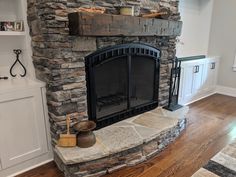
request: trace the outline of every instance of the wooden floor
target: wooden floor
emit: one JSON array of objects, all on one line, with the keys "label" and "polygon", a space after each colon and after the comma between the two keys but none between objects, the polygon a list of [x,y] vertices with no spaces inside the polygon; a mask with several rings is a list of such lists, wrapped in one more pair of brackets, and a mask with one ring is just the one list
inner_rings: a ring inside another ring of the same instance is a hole
[{"label": "wooden floor", "polygon": [[[187,128],[179,138],[157,157],[152,159],[145,163],[143,163],[134,167],[125,168],[106,176],[109,177],[189,177],[202,166],[226,145],[236,139],[236,98],[220,95],[217,94],[190,105],[190,111],[187,117],[188,119],[188,123]],[[63,177],[62,173],[57,169],[54,163],[50,163],[43,166],[18,176],[19,177]]]}]

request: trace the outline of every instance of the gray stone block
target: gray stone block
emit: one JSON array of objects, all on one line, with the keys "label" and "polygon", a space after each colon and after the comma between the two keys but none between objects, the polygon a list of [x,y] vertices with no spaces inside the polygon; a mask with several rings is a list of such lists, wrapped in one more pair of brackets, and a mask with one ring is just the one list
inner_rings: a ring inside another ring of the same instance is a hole
[{"label": "gray stone block", "polygon": [[96,38],[88,37],[80,37],[76,38],[73,42],[73,45],[72,50],[75,51],[80,51],[84,52],[89,51],[95,51],[97,49],[96,42]]}]

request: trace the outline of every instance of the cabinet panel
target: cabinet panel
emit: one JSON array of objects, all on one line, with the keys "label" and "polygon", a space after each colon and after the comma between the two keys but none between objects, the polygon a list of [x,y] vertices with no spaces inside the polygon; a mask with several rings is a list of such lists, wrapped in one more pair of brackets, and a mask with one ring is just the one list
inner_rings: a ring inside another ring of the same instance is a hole
[{"label": "cabinet panel", "polygon": [[202,63],[198,63],[197,65],[193,66],[193,94],[196,94],[200,92],[203,88],[203,83],[204,85],[203,81],[204,77],[203,79],[204,75],[204,67],[205,67],[204,63],[200,62]]},{"label": "cabinet panel", "polygon": [[203,81],[204,63],[203,61],[192,61],[188,62],[183,62],[182,66],[181,77],[181,88],[180,92],[181,92],[179,100],[180,104],[186,104],[186,103],[191,101],[202,88]]},{"label": "cabinet panel", "polygon": [[29,90],[16,92],[9,94],[2,95],[0,99],[0,150],[1,148],[0,155],[3,169],[14,165],[38,156],[48,151],[47,146],[45,124],[44,119],[42,102],[40,89],[31,89]]},{"label": "cabinet panel", "polygon": [[183,98],[184,100],[189,99],[190,99],[193,93],[193,81],[194,77],[193,72],[193,68],[192,66],[188,66],[184,68],[184,72],[183,87],[184,91],[183,92]]},{"label": "cabinet panel", "polygon": [[204,81],[204,90],[209,91],[209,90],[213,90],[215,87],[217,80],[217,75],[218,61],[216,60],[209,60],[211,61],[207,61],[206,64],[205,74]]},{"label": "cabinet panel", "polygon": [[218,65],[218,59],[214,58],[209,58],[205,59],[192,61],[187,61],[182,63],[181,80],[180,95],[179,100],[180,104],[186,104],[192,102],[213,92],[216,85],[217,75],[218,69],[217,71]]}]

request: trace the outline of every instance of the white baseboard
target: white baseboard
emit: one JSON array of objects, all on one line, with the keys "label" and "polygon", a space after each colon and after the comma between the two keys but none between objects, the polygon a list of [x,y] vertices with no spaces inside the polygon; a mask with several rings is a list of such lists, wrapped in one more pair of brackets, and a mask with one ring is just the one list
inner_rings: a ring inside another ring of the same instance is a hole
[{"label": "white baseboard", "polygon": [[25,169],[10,175],[7,177],[14,177],[21,174],[36,168],[48,163],[53,161],[53,159],[49,159],[36,165],[34,165]]},{"label": "white baseboard", "polygon": [[193,103],[201,100],[215,94],[217,92],[213,91],[208,93],[207,93],[193,100],[192,100],[189,102],[183,105],[186,106],[187,106]]},{"label": "white baseboard", "polygon": [[236,97],[236,88],[227,87],[218,85],[216,88],[216,93],[219,93],[220,94],[229,96]]},{"label": "white baseboard", "polygon": [[35,168],[45,164],[49,162],[53,161],[53,155],[51,151],[49,151],[49,152],[32,159],[25,161],[16,165],[12,166],[8,168],[2,169],[0,169],[0,177],[13,177],[17,175],[21,174]]}]

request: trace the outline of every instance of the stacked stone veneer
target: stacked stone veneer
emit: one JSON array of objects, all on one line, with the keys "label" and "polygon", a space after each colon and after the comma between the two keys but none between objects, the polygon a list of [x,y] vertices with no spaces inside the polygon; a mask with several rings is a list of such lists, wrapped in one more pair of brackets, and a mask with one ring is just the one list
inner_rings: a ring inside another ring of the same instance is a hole
[{"label": "stacked stone veneer", "polygon": [[[188,111],[188,107],[184,107],[176,112],[170,112],[159,108],[135,117],[130,118],[102,129],[94,132],[97,138],[97,143],[92,147],[88,149],[74,148],[69,149],[65,148],[56,147],[54,155],[54,160],[61,171],[63,171],[66,177],[96,177],[111,173],[122,168],[136,165],[149,159],[157,155],[179,136],[186,126],[186,121],[185,117]],[[111,132],[115,133],[111,136]]]},{"label": "stacked stone veneer", "polygon": [[102,176],[106,174],[109,174],[122,168],[136,165],[150,159],[158,154],[162,151],[172,142],[179,136],[181,132],[185,127],[185,119],[184,119],[178,123],[178,125],[166,131],[164,131],[156,138],[152,140],[130,149],[101,158],[95,160],[87,161],[80,163],[69,164],[65,164],[58,155],[57,153],[54,153],[54,159],[59,169],[64,173],[65,177],[97,177]]},{"label": "stacked stone veneer", "polygon": [[121,37],[78,37],[69,35],[68,22],[68,13],[76,11],[78,7],[94,5],[105,7],[108,13],[117,14],[116,5],[125,4],[130,4],[134,5],[136,14],[145,7],[150,8],[168,7],[171,11],[170,20],[179,20],[180,18],[178,11],[178,0],[161,0],[157,1],[141,0],[132,0],[128,1],[114,0],[54,0],[28,0],[28,22],[30,29],[30,34],[32,38],[33,61],[35,68],[37,78],[47,83],[47,100],[51,126],[52,143],[55,143],[60,133],[64,132],[65,128],[65,114],[70,114],[73,122],[87,118],[87,110],[85,68],[84,57],[102,47],[125,43],[137,42],[141,42],[149,44],[160,49],[162,54],[161,61],[160,90],[159,98],[161,106],[166,104],[168,100],[169,80],[169,70],[168,65],[169,61],[175,57],[176,36],[164,36],[140,37],[142,36],[132,37],[123,36]]}]

